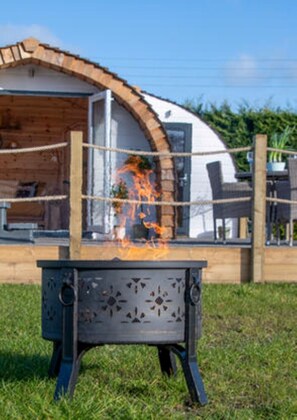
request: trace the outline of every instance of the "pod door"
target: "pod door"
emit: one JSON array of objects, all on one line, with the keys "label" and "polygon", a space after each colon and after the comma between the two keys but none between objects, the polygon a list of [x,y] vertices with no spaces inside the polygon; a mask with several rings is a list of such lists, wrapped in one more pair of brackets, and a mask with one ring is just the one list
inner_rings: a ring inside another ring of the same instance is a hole
[{"label": "pod door", "polygon": [[[191,152],[192,146],[192,125],[184,123],[165,123],[164,125],[172,147],[172,152]],[[175,163],[177,182],[176,197],[177,201],[188,202],[190,201],[191,164],[191,157],[175,157]],[[189,236],[189,226],[190,210],[189,206],[177,207],[177,234],[181,236]]]},{"label": "pod door", "polygon": [[[89,143],[98,146],[111,147],[111,119],[112,97],[110,89],[93,95],[89,98]],[[109,197],[110,193],[112,166],[111,159],[111,152],[94,148],[90,148],[88,158],[88,194],[97,197]],[[88,230],[97,232],[104,235],[108,235],[111,231],[111,206],[108,202],[101,200],[89,200],[87,208],[88,209],[87,220]]]}]

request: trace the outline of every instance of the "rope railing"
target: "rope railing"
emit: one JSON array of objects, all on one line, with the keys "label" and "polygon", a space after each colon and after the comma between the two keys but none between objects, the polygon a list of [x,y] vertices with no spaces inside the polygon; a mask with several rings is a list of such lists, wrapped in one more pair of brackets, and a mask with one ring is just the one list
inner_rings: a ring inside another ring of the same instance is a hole
[{"label": "rope railing", "polygon": [[[105,151],[140,156],[167,157],[184,157],[207,156],[230,153],[247,152],[253,150],[252,146],[212,151],[186,152],[177,152],[163,151],[159,152],[132,150],[122,148],[101,146],[87,143],[82,143],[83,148],[93,149],[101,151]],[[223,204],[241,202],[248,202],[252,199],[249,197],[233,198],[217,200],[199,200],[183,202],[177,201],[147,201],[128,199],[123,199],[108,197],[88,195],[82,194],[81,198],[84,200],[103,201],[111,203],[132,204],[137,205],[160,206],[167,206],[180,207],[206,205]],[[68,142],[62,142],[57,144],[25,148],[9,149],[1,149],[0,154],[16,154],[46,151],[68,147]],[[54,195],[50,196],[25,197],[13,198],[0,198],[0,203],[6,202],[13,203],[23,202],[54,201],[59,201],[68,199],[67,195]],[[296,201],[280,199],[275,197],[266,197],[266,201],[270,202],[290,204],[297,204]],[[285,150],[269,147],[267,147],[267,152],[280,152],[289,155],[297,155],[296,151]]]},{"label": "rope railing", "polygon": [[43,151],[48,151],[54,149],[63,148],[68,146],[68,143],[66,142],[61,142],[63,143],[52,144],[54,145],[39,146],[27,148],[4,149],[0,149],[0,154],[16,154],[27,153]]},{"label": "rope railing", "polygon": [[[251,197],[244,197],[231,199],[209,200],[201,200],[185,202],[165,201],[146,201],[127,199],[122,199],[107,197],[96,196],[86,195],[82,194],[82,199],[87,200],[113,202],[142,205],[159,206],[189,206],[205,205],[216,204],[223,204],[239,202],[247,202],[251,201]],[[24,197],[16,198],[0,198],[0,203],[6,202],[13,203],[23,202],[56,201],[61,201],[69,198],[68,195],[55,195],[51,196]],[[281,199],[274,197],[266,197],[266,202],[276,202],[286,204],[297,204],[297,200],[291,200]]]},{"label": "rope railing", "polygon": [[202,156],[215,155],[220,154],[233,153],[246,152],[252,150],[252,146],[238,148],[228,149],[213,151],[191,152],[172,152],[168,151],[156,152],[132,150],[121,148],[101,146],[87,143],[83,143],[84,148],[94,149],[102,151],[105,151],[121,153],[132,155],[141,156],[145,156],[168,157],[181,157]]},{"label": "rope railing", "polygon": [[297,155],[297,151],[289,150],[280,149],[269,147],[267,147],[267,152],[275,152],[284,154],[288,155],[292,155],[296,156]]},{"label": "rope railing", "polygon": [[[248,202],[253,199],[250,197],[244,197],[224,199],[212,200],[199,200],[186,202],[170,201],[146,201],[130,199],[123,199],[107,197],[87,195],[82,194],[82,199],[84,200],[103,201],[111,203],[132,204],[138,205],[161,206],[172,206],[176,207],[204,205],[223,204],[243,202]],[[266,202],[274,202],[286,204],[297,204],[297,201],[295,200],[280,199],[275,197],[266,197]],[[61,199],[67,198],[67,196],[61,196]],[[7,201],[1,199],[0,201]],[[33,201],[38,201],[37,199]]]},{"label": "rope railing", "polygon": [[[146,201],[127,199],[123,199],[99,196],[87,195],[82,195],[82,199],[89,200],[114,203],[156,206],[171,206],[176,207],[195,206],[204,205],[223,204],[241,202],[247,202],[252,199],[249,197],[232,198],[217,200],[202,200],[182,202],[178,201]],[[168,151],[156,152],[132,150],[122,148],[101,146],[87,143],[83,143],[83,147],[85,148],[111,152],[121,153],[138,156],[170,157],[185,157],[206,156],[230,153],[246,152],[253,149],[251,146],[245,147],[221,150],[211,151],[189,152],[172,152]]]},{"label": "rope railing", "polygon": [[[188,152],[174,152],[166,151],[158,152],[131,150],[122,148],[101,146],[87,143],[81,144],[85,148],[126,154],[138,156],[173,157],[184,157],[207,156],[220,154],[246,152],[253,150],[252,146],[212,151]],[[82,199],[87,200],[113,202],[141,205],[143,204],[151,206],[174,206],[176,207],[221,204],[240,202],[247,202],[252,199],[248,197],[234,198],[218,200],[200,200],[184,202],[172,201],[146,201],[126,199],[121,199],[108,197],[87,195],[82,194]],[[0,154],[16,154],[46,151],[68,147],[68,142],[62,142],[51,145],[33,147],[27,148],[5,149],[0,149]],[[5,202],[15,203],[20,202],[56,201],[68,199],[68,195],[57,195],[55,196],[43,196],[31,197],[9,198],[0,198],[0,203]],[[275,202],[291,204],[297,204],[295,201],[279,199],[275,197],[266,197],[267,202]],[[297,152],[269,147],[267,147],[267,152],[280,152],[289,155],[296,155]]]},{"label": "rope railing", "polygon": [[30,197],[10,198],[0,198],[0,203],[6,202],[11,203],[26,202],[30,202],[49,201],[60,201],[68,198],[68,196],[66,195],[54,195],[52,196],[42,196]]},{"label": "rope railing", "polygon": [[266,201],[268,202],[284,204],[297,204],[297,201],[296,200],[292,200],[282,199],[275,197],[266,197]]},{"label": "rope railing", "polygon": [[213,200],[202,200],[185,202],[167,201],[145,201],[130,199],[123,199],[107,197],[87,195],[82,195],[82,199],[88,200],[99,201],[103,201],[112,203],[133,204],[139,205],[160,206],[171,206],[178,207],[199,205],[222,204],[238,202],[246,202],[251,201],[251,197],[245,197],[225,199]]}]

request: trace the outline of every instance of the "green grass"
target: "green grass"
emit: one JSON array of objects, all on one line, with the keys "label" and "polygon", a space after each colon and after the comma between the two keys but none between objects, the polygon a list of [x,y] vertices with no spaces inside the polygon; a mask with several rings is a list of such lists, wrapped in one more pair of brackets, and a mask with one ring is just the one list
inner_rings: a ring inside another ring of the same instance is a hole
[{"label": "green grass", "polygon": [[51,343],[41,339],[40,312],[40,288],[36,286],[26,286],[0,285],[0,419],[183,419],[297,419],[297,285],[282,285],[204,286],[203,294],[204,324],[203,336],[198,345],[199,362],[210,404],[202,408],[190,403],[183,376],[179,370],[178,378],[166,378],[161,375],[155,348],[143,346],[108,346],[93,349],[85,355],[73,401],[64,399],[57,403],[52,400],[56,380],[46,378],[51,352]]}]

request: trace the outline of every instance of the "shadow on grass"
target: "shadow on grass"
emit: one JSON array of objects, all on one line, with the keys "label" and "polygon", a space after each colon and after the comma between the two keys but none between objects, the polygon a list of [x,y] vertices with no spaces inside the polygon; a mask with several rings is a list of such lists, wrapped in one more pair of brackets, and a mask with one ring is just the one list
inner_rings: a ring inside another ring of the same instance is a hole
[{"label": "shadow on grass", "polygon": [[0,380],[11,381],[26,381],[30,380],[34,378],[40,379],[44,379],[48,378],[48,371],[50,360],[47,356],[41,356],[37,354],[29,355],[14,353],[8,353],[0,352]]}]

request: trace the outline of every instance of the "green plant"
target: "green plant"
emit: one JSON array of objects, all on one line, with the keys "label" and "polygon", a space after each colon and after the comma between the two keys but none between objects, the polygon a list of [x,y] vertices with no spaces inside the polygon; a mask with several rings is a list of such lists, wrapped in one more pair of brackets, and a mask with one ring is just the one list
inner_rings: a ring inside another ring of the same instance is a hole
[{"label": "green plant", "polygon": [[[282,108],[274,106],[272,102],[268,102],[259,107],[244,101],[240,102],[237,107],[232,107],[228,103],[224,102],[220,104],[203,103],[201,98],[196,100],[187,100],[186,107],[190,110],[195,113],[207,123],[211,128],[217,132],[224,141],[228,148],[234,148],[252,145],[254,136],[260,133],[266,134],[269,139],[274,132],[281,133],[288,126],[294,128],[287,148],[293,150],[297,150],[297,115],[295,107],[288,105]],[[249,166],[246,157],[246,153],[240,152],[234,155],[238,169],[242,171],[249,171]]]},{"label": "green plant", "polygon": [[[120,179],[118,183],[117,184],[113,184],[111,190],[111,196],[118,199],[128,199],[128,188],[126,182],[121,179]],[[121,202],[112,202],[112,206],[115,210],[115,214],[118,215],[122,212],[123,203]]]},{"label": "green plant", "polygon": [[[273,133],[269,140],[269,146],[275,149],[284,150],[285,150],[290,140],[291,135],[294,129],[294,128],[287,126],[282,133]],[[281,151],[270,151],[268,157],[269,162],[282,162],[283,158],[283,155]]]},{"label": "green plant", "polygon": [[143,172],[148,171],[152,169],[152,164],[150,160],[145,156],[140,155],[134,156],[136,155],[131,155],[126,159],[125,164],[125,165],[129,165],[130,167],[131,172],[136,172],[134,171]]}]

